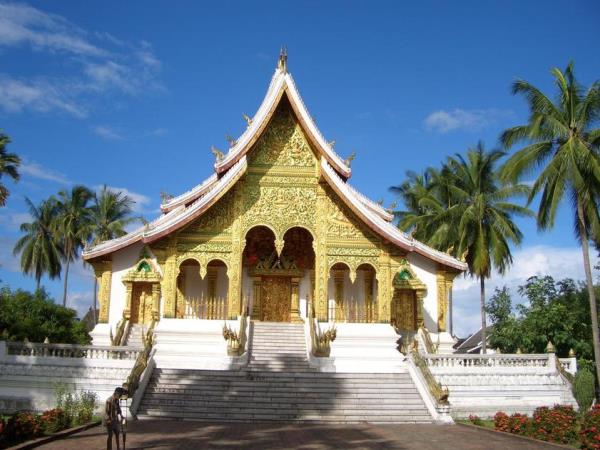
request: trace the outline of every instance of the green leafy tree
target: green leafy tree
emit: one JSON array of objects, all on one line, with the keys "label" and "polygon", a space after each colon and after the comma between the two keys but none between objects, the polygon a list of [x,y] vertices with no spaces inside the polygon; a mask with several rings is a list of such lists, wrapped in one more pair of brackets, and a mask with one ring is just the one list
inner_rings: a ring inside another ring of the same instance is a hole
[{"label": "green leafy tree", "polygon": [[519,143],[527,143],[524,147],[513,154],[506,162],[502,170],[502,179],[509,181],[515,181],[539,169],[539,173],[532,187],[529,197],[529,203],[539,194],[540,200],[537,217],[538,228],[544,230],[553,227],[558,207],[565,197],[569,199],[573,212],[576,234],[581,243],[591,313],[596,374],[600,380],[600,354],[597,311],[589,254],[589,238],[597,240],[600,235],[600,224],[597,205],[600,186],[600,128],[594,128],[600,118],[600,80],[596,81],[587,91],[576,81],[572,62],[563,71],[555,67],[551,72],[558,90],[554,101],[527,81],[517,80],[512,87],[513,94],[524,95],[531,113],[527,123],[505,130],[500,139],[507,149]]},{"label": "green leafy tree", "polygon": [[493,327],[493,331],[490,337],[490,344],[504,352],[513,353],[519,348],[526,352],[537,353],[544,353],[549,340],[553,343],[559,356],[566,357],[572,348],[581,360],[590,360],[593,356],[591,321],[586,288],[570,279],[565,279],[557,282],[551,276],[541,277],[528,278],[526,283],[518,288],[518,293],[528,301],[513,307],[509,291],[506,287],[496,291],[488,303],[487,308]]},{"label": "green leafy tree", "polygon": [[[0,179],[5,175],[11,178],[15,181],[18,181],[20,177],[18,170],[21,162],[19,156],[14,153],[9,153],[5,147],[11,142],[9,137],[5,133],[0,133]],[[4,184],[0,183],[0,206],[5,206],[7,199],[9,195],[9,191]]]},{"label": "green leafy tree", "polygon": [[[126,195],[121,192],[115,192],[104,186],[94,197],[94,202],[91,208],[89,235],[90,234],[91,245],[96,245],[102,242],[122,236],[126,234],[125,227],[139,219],[132,217],[133,201]],[[97,281],[94,276],[94,293],[93,310],[95,315],[97,301]]]},{"label": "green leafy tree", "polygon": [[83,323],[77,320],[75,311],[56,304],[42,288],[33,293],[21,290],[12,291],[8,288],[2,288],[0,292],[0,332],[7,340],[20,341],[27,339],[33,342],[42,342],[47,338],[53,343],[86,344],[90,343],[90,338]]},{"label": "green leafy tree", "polygon": [[78,185],[73,187],[70,191],[64,190],[59,192],[56,202],[57,208],[57,213],[54,228],[63,250],[62,254],[65,265],[63,299],[63,306],[66,306],[68,283],[68,279],[70,263],[74,261],[88,239],[90,230],[91,210],[88,203],[93,199],[93,194],[88,188]]},{"label": "green leafy tree", "polygon": [[22,271],[27,274],[33,275],[36,281],[36,290],[39,290],[41,277],[46,274],[52,279],[60,277],[61,269],[61,248],[56,240],[53,228],[57,210],[55,201],[51,199],[40,203],[37,207],[27,198],[25,200],[29,208],[29,212],[32,218],[31,222],[21,224],[20,229],[24,234],[16,243],[13,251],[14,255],[21,254],[20,262]]}]

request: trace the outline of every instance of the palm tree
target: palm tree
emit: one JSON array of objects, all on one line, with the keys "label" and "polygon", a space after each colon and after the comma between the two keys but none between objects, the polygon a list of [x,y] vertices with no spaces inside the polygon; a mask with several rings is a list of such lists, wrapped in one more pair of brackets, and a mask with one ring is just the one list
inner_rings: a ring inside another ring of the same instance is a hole
[{"label": "palm tree", "polygon": [[522,239],[522,233],[513,220],[513,216],[533,216],[532,212],[525,207],[510,202],[511,198],[529,193],[529,189],[526,185],[501,182],[496,175],[496,166],[499,160],[506,155],[503,151],[496,150],[486,151],[481,141],[476,147],[468,150],[466,159],[461,155],[448,159],[447,165],[453,179],[453,184],[451,189],[455,204],[449,208],[446,214],[452,225],[457,227],[457,239],[454,255],[464,257],[470,275],[479,279],[480,295],[482,354],[486,352],[485,280],[490,277],[493,269],[503,275],[512,263],[510,244],[519,245]]},{"label": "palm tree", "polygon": [[598,244],[600,225],[597,206],[600,186],[600,128],[594,128],[600,118],[600,80],[595,81],[587,91],[576,81],[572,61],[564,71],[554,67],[551,72],[557,88],[556,98],[552,100],[537,88],[524,80],[517,80],[512,87],[513,94],[522,94],[528,103],[530,114],[528,123],[505,130],[500,137],[506,149],[525,141],[525,146],[513,154],[507,161],[502,170],[502,176],[505,180],[514,181],[537,169],[541,170],[531,189],[529,203],[536,195],[541,194],[537,218],[538,229],[545,230],[553,227],[558,206],[567,196],[570,201],[574,218],[576,235],[581,243],[592,323],[593,342],[597,376],[600,380],[600,356],[597,309],[589,256],[589,241],[591,237]]},{"label": "palm tree", "polygon": [[[0,180],[3,175],[7,175],[15,181],[18,181],[20,177],[18,170],[18,168],[21,162],[19,156],[13,153],[8,153],[6,147],[11,142],[9,137],[5,133],[0,133]],[[5,206],[9,193],[8,189],[2,184],[0,184],[0,206]]]},{"label": "palm tree", "polygon": [[[114,192],[104,186],[94,197],[94,203],[91,207],[90,227],[89,231],[92,245],[96,245],[102,242],[122,236],[126,233],[125,227],[138,219],[131,216],[132,212],[133,201],[127,196],[121,192]],[[96,316],[97,294],[97,280],[94,276],[94,299],[93,303],[94,321]]]},{"label": "palm tree", "polygon": [[71,191],[64,190],[59,192],[57,201],[57,213],[54,228],[57,238],[62,245],[63,253],[63,259],[65,262],[65,270],[63,300],[63,306],[66,306],[68,283],[69,266],[72,261],[77,258],[79,250],[83,247],[89,236],[91,211],[88,205],[89,201],[93,198],[93,194],[88,188],[78,185],[73,187]]},{"label": "palm tree", "polygon": [[16,243],[13,251],[14,255],[21,253],[21,267],[24,273],[30,274],[34,275],[36,282],[36,290],[40,290],[40,282],[42,275],[47,274],[52,279],[60,277],[61,269],[61,251],[60,247],[56,241],[53,231],[54,220],[56,215],[56,204],[52,199],[44,201],[37,207],[26,197],[26,202],[33,220],[31,222],[21,224],[20,229],[25,235],[20,238]]},{"label": "palm tree", "polygon": [[440,171],[428,169],[424,176],[413,176],[409,173],[409,179],[400,186],[391,188],[403,198],[407,210],[398,212],[399,227],[406,231],[414,231],[414,237],[430,245],[467,261],[469,274],[479,278],[482,328],[482,352],[486,353],[485,279],[490,277],[493,268],[503,274],[512,261],[509,243],[519,244],[523,236],[512,219],[513,215],[533,215],[528,209],[510,202],[512,197],[528,193],[528,187],[523,185],[513,185],[500,182],[495,174],[495,166],[505,153],[497,150],[486,152],[481,142],[476,148],[468,150],[466,159],[459,155],[449,158]]}]

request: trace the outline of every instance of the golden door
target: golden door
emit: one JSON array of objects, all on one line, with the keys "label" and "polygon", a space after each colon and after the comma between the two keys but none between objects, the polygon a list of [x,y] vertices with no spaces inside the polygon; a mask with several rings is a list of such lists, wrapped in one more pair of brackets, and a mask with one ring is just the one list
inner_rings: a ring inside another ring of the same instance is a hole
[{"label": "golden door", "polygon": [[286,322],[290,322],[291,310],[291,281],[289,277],[276,277],[263,277],[261,284],[261,320],[265,321]]},{"label": "golden door", "polygon": [[392,301],[392,307],[391,316],[392,322],[399,330],[417,330],[417,319],[416,298],[414,290],[400,289],[395,289]]},{"label": "golden door", "polygon": [[130,322],[133,323],[147,324],[151,322],[152,318],[153,301],[152,300],[152,285],[149,283],[134,283],[133,285]]}]

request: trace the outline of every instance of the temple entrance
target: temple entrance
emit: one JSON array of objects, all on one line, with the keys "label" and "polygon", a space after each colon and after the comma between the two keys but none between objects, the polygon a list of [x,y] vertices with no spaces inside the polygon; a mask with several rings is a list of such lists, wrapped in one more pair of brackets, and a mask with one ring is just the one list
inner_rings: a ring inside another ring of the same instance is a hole
[{"label": "temple entrance", "polygon": [[418,319],[417,314],[417,301],[415,293],[413,290],[405,289],[395,289],[391,305],[391,322],[397,329],[405,331],[412,331],[417,330],[417,323]]},{"label": "temple entrance", "polygon": [[147,324],[151,323],[152,319],[153,300],[152,297],[152,287],[151,283],[133,282],[132,291],[130,321],[133,324]]},{"label": "temple entrance", "polygon": [[290,322],[291,302],[291,281],[289,277],[275,276],[264,276],[261,280],[261,302],[262,304],[260,320],[265,321]]}]

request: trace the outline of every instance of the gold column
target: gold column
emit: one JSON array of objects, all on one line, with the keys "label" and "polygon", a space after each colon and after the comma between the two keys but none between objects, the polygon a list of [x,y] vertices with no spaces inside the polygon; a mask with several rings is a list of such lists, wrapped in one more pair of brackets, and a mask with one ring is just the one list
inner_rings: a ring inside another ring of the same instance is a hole
[{"label": "gold column", "polygon": [[446,331],[447,325],[448,299],[446,272],[442,269],[438,268],[436,275],[437,301],[437,322],[438,332]]},{"label": "gold column", "polygon": [[176,318],[176,295],[178,270],[177,263],[177,237],[174,236],[170,238],[166,251],[166,258],[163,271],[164,275],[161,285],[161,291],[163,295],[164,305],[164,312],[163,316],[166,318]]},{"label": "gold column", "polygon": [[108,260],[95,263],[93,264],[94,272],[97,280],[98,288],[98,300],[99,314],[98,323],[107,323],[109,318],[112,274],[112,261]]},{"label": "gold column", "polygon": [[176,318],[183,318],[185,314],[186,301],[185,296],[185,272],[180,272],[177,278],[176,303]]},{"label": "gold column", "polygon": [[386,254],[385,260],[380,263],[380,268],[376,275],[379,290],[378,293],[378,300],[377,304],[378,308],[377,314],[378,322],[383,323],[390,323],[391,305],[393,293],[392,286],[392,279],[389,258]]},{"label": "gold column", "polygon": [[125,307],[123,311],[123,316],[126,320],[130,320],[131,316],[131,307],[132,297],[133,283],[131,282],[125,282],[126,295],[125,296]]},{"label": "gold column", "polygon": [[335,311],[335,320],[339,322],[343,322],[346,320],[344,308],[344,270],[334,270],[334,289]]},{"label": "gold column", "polygon": [[260,320],[262,316],[261,313],[261,277],[253,277],[253,299],[252,320]]},{"label": "gold column", "polygon": [[208,304],[207,313],[207,318],[212,320],[217,319],[222,319],[219,317],[218,304],[216,296],[218,269],[215,267],[208,266],[207,269],[207,300]]},{"label": "gold column", "polygon": [[317,189],[317,209],[316,213],[317,221],[317,230],[313,246],[315,254],[315,277],[313,303],[318,321],[324,322],[328,320],[328,297],[327,288],[329,272],[327,262],[327,246],[326,242],[327,228],[327,218],[326,203],[327,201],[325,189],[320,182]]},{"label": "gold column", "polygon": [[424,298],[426,291],[420,289],[415,291],[416,298],[417,318],[417,329],[418,329],[424,326],[423,312],[423,308]]},{"label": "gold column", "polygon": [[158,321],[160,318],[160,284],[156,282],[152,284],[152,299],[153,305],[152,316],[153,320]]},{"label": "gold column", "polygon": [[365,316],[365,322],[371,323],[374,322],[373,299],[373,286],[374,288],[373,272],[367,269],[364,273],[364,294]]},{"label": "gold column", "polygon": [[234,204],[234,215],[235,219],[232,228],[232,252],[230,258],[230,274],[228,273],[229,280],[228,293],[228,315],[229,319],[236,319],[241,311],[241,296],[242,274],[242,253],[244,249],[245,241],[245,236],[242,236],[242,219],[243,213],[242,209],[243,203],[241,188],[235,187]]},{"label": "gold column", "polygon": [[300,278],[294,277],[291,280],[291,323],[301,323],[302,321],[300,316],[299,305],[299,286]]}]

